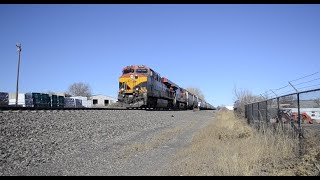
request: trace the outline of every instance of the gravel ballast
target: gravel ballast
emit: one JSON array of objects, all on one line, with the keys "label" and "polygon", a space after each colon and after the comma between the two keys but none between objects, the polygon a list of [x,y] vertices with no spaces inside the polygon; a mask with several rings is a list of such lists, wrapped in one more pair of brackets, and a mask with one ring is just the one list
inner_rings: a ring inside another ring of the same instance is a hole
[{"label": "gravel ballast", "polygon": [[0,113],[0,176],[9,175],[121,175],[134,174],[130,170],[126,170],[126,162],[129,161],[120,154],[125,147],[131,144],[135,141],[143,141],[150,135],[168,128],[173,128],[187,123],[193,120],[207,120],[213,117],[213,111],[202,111],[198,112],[188,111],[155,111],[133,110],[119,111],[121,110],[112,110],[108,111],[74,111],[12,112],[4,112]]}]

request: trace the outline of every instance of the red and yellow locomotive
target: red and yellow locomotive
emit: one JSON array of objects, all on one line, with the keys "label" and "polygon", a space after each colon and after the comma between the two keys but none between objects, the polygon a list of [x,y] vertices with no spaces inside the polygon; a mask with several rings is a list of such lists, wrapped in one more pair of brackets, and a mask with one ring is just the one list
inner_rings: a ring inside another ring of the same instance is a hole
[{"label": "red and yellow locomotive", "polygon": [[130,107],[160,108],[175,109],[192,109],[199,106],[199,102],[201,102],[200,108],[205,109],[210,109],[211,105],[203,101],[196,96],[172,82],[168,79],[160,76],[160,74],[148,67],[144,65],[132,65],[124,68],[121,76],[119,79],[119,85],[118,100],[123,106]]}]

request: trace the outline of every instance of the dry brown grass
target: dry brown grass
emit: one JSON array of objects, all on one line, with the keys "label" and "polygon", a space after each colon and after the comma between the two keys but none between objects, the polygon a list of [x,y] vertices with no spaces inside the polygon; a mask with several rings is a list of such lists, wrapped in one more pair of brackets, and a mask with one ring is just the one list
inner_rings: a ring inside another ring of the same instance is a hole
[{"label": "dry brown grass", "polygon": [[245,120],[241,120],[236,117],[233,112],[227,111],[219,111],[216,115],[211,124],[206,127],[200,132],[194,136],[191,146],[178,152],[172,163],[172,167],[164,174],[171,175],[188,175],[186,176],[197,175],[232,176],[270,175],[295,175],[290,173],[275,171],[276,167],[280,167],[282,163],[295,158],[297,154],[297,140],[286,137],[286,135],[282,133],[275,133],[263,128],[260,132],[247,125]]},{"label": "dry brown grass", "polygon": [[289,162],[287,166],[279,171],[279,174],[293,174],[299,176],[320,176],[320,146],[319,131],[316,132],[312,131],[314,132],[309,132],[305,133],[305,137],[306,137],[303,141],[304,149],[305,151],[300,161],[294,163],[290,162]]}]

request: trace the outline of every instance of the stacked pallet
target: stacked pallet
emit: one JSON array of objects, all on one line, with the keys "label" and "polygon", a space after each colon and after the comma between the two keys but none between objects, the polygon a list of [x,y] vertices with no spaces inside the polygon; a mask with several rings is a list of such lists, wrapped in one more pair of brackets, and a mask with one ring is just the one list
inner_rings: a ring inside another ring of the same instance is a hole
[{"label": "stacked pallet", "polygon": [[8,106],[9,102],[9,94],[4,92],[0,92],[0,106]]}]

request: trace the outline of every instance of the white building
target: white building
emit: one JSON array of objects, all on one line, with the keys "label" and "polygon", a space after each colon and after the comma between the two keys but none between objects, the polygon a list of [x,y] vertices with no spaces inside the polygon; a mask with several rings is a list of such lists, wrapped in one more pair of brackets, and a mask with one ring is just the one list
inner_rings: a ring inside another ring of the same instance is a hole
[{"label": "white building", "polygon": [[[23,93],[18,93],[18,105],[25,107],[25,94]],[[16,103],[16,93],[9,93],[9,105],[15,105]]]},{"label": "white building", "polygon": [[99,95],[93,95],[95,96],[91,96],[90,99],[92,102],[92,107],[105,107],[116,102],[117,102],[117,98],[109,97],[111,96]]},{"label": "white building", "polygon": [[81,100],[82,106],[88,108],[92,107],[92,100],[90,98],[79,96],[73,96],[75,97],[71,97],[69,98],[77,99]]},{"label": "white building", "polygon": [[234,110],[234,106],[230,105],[231,106],[225,106],[225,108],[227,108],[229,110]]}]

